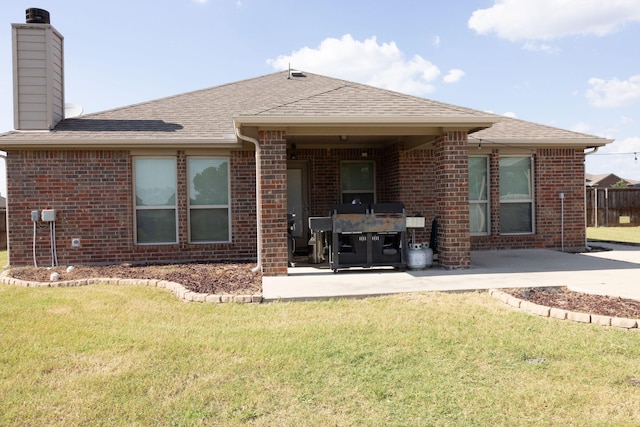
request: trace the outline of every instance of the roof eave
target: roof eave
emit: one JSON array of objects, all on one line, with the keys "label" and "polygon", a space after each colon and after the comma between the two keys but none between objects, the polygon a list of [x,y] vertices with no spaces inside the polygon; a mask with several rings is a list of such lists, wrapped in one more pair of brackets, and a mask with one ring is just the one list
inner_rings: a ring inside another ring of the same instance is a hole
[{"label": "roof eave", "polygon": [[596,137],[592,138],[538,138],[534,137],[528,138],[483,138],[473,137],[469,140],[476,141],[481,141],[483,146],[500,145],[531,147],[538,147],[542,148],[563,146],[567,147],[579,147],[581,148],[602,147],[613,142],[613,139],[600,138]]},{"label": "roof eave", "polygon": [[63,139],[59,140],[46,138],[28,139],[19,139],[0,141],[0,150],[31,149],[109,149],[172,148],[178,149],[193,148],[224,149],[236,149],[242,146],[242,142],[237,140],[234,136],[234,139],[227,139],[173,138],[123,139],[124,138],[112,139],[107,138],[103,139]]}]

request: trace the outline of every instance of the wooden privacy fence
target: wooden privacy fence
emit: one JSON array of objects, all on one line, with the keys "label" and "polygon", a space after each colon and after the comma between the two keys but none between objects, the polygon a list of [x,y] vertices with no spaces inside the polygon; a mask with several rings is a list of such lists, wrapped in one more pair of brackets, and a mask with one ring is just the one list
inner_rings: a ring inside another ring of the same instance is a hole
[{"label": "wooden privacy fence", "polygon": [[591,227],[608,226],[619,226],[640,225],[640,188],[611,188],[607,189],[587,188],[586,195],[587,226]]},{"label": "wooden privacy fence", "polygon": [[0,250],[6,250],[7,248],[7,244],[6,215],[6,211],[4,210],[0,210]]}]

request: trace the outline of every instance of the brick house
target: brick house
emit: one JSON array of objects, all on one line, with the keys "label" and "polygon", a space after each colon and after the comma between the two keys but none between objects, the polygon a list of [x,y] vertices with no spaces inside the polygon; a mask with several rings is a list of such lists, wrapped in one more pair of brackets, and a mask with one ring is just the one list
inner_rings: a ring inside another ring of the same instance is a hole
[{"label": "brick house", "polygon": [[587,187],[596,188],[611,188],[622,183],[627,187],[632,188],[637,187],[640,182],[634,180],[626,179],[620,177],[612,173],[604,174],[593,174],[585,173],[585,183]]},{"label": "brick house", "polygon": [[[13,266],[48,262],[54,249],[60,264],[234,260],[256,260],[264,275],[287,275],[287,212],[298,208],[297,238],[304,244],[308,235],[306,219],[310,216],[327,216],[333,205],[356,198],[379,202],[402,201],[409,216],[418,213],[430,220],[437,216],[439,264],[445,268],[469,268],[471,250],[482,249],[585,247],[584,151],[612,141],[310,73],[285,71],[207,89],[79,117],[64,119],[63,38],[47,21],[13,25],[15,131],[0,135],[0,149],[6,151],[9,261]],[[42,210],[55,210],[55,222],[42,222]],[[416,231],[418,241],[429,241],[429,226]]]}]

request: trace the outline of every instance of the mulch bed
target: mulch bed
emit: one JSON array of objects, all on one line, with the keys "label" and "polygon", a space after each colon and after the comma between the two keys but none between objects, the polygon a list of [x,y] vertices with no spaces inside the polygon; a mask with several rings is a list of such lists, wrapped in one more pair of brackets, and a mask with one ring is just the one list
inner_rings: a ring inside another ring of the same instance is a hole
[{"label": "mulch bed", "polygon": [[143,279],[154,279],[175,282],[194,292],[210,294],[253,295],[262,293],[262,274],[250,271],[256,264],[244,263],[187,263],[185,264],[155,265],[135,265],[125,264],[102,266],[76,266],[68,271],[66,266],[55,267],[51,268],[19,267],[10,269],[9,276],[26,281],[49,282],[52,273],[56,271],[59,275],[59,281],[96,278]]},{"label": "mulch bed", "polygon": [[517,298],[523,299],[539,305],[564,309],[569,311],[616,317],[636,319],[640,319],[640,301],[615,297],[604,296],[581,293],[572,291],[566,288],[559,288],[548,287],[544,288],[506,289],[503,291]]}]

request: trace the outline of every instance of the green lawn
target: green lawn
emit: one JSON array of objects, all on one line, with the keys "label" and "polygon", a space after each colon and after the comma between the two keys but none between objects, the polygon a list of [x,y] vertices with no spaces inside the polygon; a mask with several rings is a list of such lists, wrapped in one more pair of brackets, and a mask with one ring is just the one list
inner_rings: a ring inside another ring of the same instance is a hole
[{"label": "green lawn", "polygon": [[79,288],[28,288],[0,285],[0,425],[164,425],[193,426],[202,425],[335,426],[361,425],[640,425],[640,332],[535,317],[512,310],[482,293],[404,295],[356,300],[251,305],[183,303],[166,291],[146,287],[97,285]]},{"label": "green lawn", "polygon": [[640,244],[640,226],[634,227],[587,227],[587,239],[626,243],[636,243]]}]

